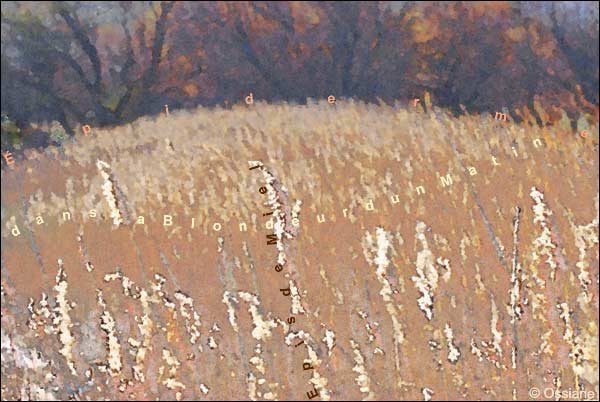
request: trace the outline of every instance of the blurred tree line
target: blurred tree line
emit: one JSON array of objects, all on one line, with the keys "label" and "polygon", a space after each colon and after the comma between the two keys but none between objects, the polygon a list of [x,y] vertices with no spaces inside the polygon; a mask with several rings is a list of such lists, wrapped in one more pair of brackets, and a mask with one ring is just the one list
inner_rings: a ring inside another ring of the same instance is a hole
[{"label": "blurred tree line", "polygon": [[2,1],[2,147],[7,146],[9,136],[28,135],[32,122],[56,122],[70,136],[79,124],[112,125],[162,111],[167,103],[171,110],[196,106],[238,103],[251,91],[257,100],[305,102],[307,98],[345,97],[371,101],[395,102],[420,97],[428,91],[434,104],[458,112],[465,110],[472,112],[508,109],[513,118],[543,125],[567,116],[573,122],[584,113],[598,119],[599,56],[598,51],[598,2],[210,2],[22,2]]}]

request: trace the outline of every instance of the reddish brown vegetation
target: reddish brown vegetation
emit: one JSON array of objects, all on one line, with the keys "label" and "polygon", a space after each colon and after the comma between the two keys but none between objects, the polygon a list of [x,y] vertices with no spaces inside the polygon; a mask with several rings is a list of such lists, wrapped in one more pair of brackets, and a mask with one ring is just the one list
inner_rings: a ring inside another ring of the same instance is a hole
[{"label": "reddish brown vegetation", "polygon": [[2,2],[2,111],[24,129],[29,121],[58,120],[71,134],[76,123],[98,125],[115,124],[162,111],[166,103],[172,110],[204,104],[237,103],[250,91],[259,99],[304,101],[309,97],[325,99],[331,93],[339,99],[353,97],[369,101],[411,99],[428,90],[434,103],[454,110],[485,111],[508,109],[514,118],[545,123],[560,120],[564,113],[575,122],[582,112],[598,116],[598,3],[477,2],[473,3],[387,2],[175,2],[65,3],[61,2],[33,3]]}]

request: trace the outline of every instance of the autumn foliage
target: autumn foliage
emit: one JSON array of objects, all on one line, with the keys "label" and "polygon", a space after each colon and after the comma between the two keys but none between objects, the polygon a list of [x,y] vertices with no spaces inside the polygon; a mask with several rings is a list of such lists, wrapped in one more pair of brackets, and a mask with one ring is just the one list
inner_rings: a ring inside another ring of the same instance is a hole
[{"label": "autumn foliage", "polygon": [[574,124],[582,116],[598,120],[598,3],[457,2],[122,2],[2,2],[2,113],[23,130],[32,122],[57,120],[70,135],[78,124],[114,125],[159,112],[168,104],[171,110],[206,105],[239,103],[250,91],[261,100],[304,102],[309,98],[355,98],[367,101],[391,103],[430,94],[432,104],[460,113],[508,110],[513,119],[540,125],[566,118]]}]

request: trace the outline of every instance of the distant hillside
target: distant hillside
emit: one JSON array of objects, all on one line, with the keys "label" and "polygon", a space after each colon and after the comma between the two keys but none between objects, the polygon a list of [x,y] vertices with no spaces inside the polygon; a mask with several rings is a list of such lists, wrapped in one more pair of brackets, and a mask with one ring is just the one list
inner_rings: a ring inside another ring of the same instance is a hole
[{"label": "distant hillside", "polygon": [[270,102],[305,102],[307,98],[325,99],[329,96],[375,102],[409,101],[428,90],[434,104],[462,113],[464,109],[472,113],[505,108],[518,120],[534,119],[539,124],[555,123],[566,116],[575,123],[584,114],[599,115],[599,7],[597,2],[575,1],[532,2],[528,1],[464,2],[364,1],[342,2],[207,2],[179,1],[135,2],[84,2],[80,1],[28,2],[2,1],[1,111],[23,131],[32,123],[58,122],[67,135],[74,135],[77,125],[108,126],[128,123],[142,116],[159,113],[167,103],[172,109],[192,109],[198,106],[232,105],[251,93],[258,99]]}]

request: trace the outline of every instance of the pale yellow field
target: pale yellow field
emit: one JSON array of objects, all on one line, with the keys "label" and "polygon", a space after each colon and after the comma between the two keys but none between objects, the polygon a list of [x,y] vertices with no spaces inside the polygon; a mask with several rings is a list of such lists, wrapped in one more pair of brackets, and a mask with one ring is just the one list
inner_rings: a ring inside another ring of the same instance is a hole
[{"label": "pale yellow field", "polygon": [[[476,116],[451,117],[444,112],[339,101],[333,106],[325,101],[307,106],[258,104],[231,108],[179,111],[110,129],[97,129],[43,155],[30,153],[30,159],[2,172],[2,398],[63,398],[308,399],[307,392],[318,392],[320,399],[529,399],[534,387],[546,393],[570,390],[598,391],[598,125],[589,126],[586,138],[561,127],[532,127]],[[248,161],[262,161],[277,181],[274,186],[287,220],[297,199],[301,201],[297,231],[282,243],[287,261],[281,273],[274,270],[279,250],[266,243],[267,197],[258,191],[266,182],[259,170],[249,170]],[[48,313],[40,302],[44,292],[48,297]],[[163,226],[165,214],[171,216],[173,225]],[[59,258],[64,265],[65,278],[59,273]]]}]

